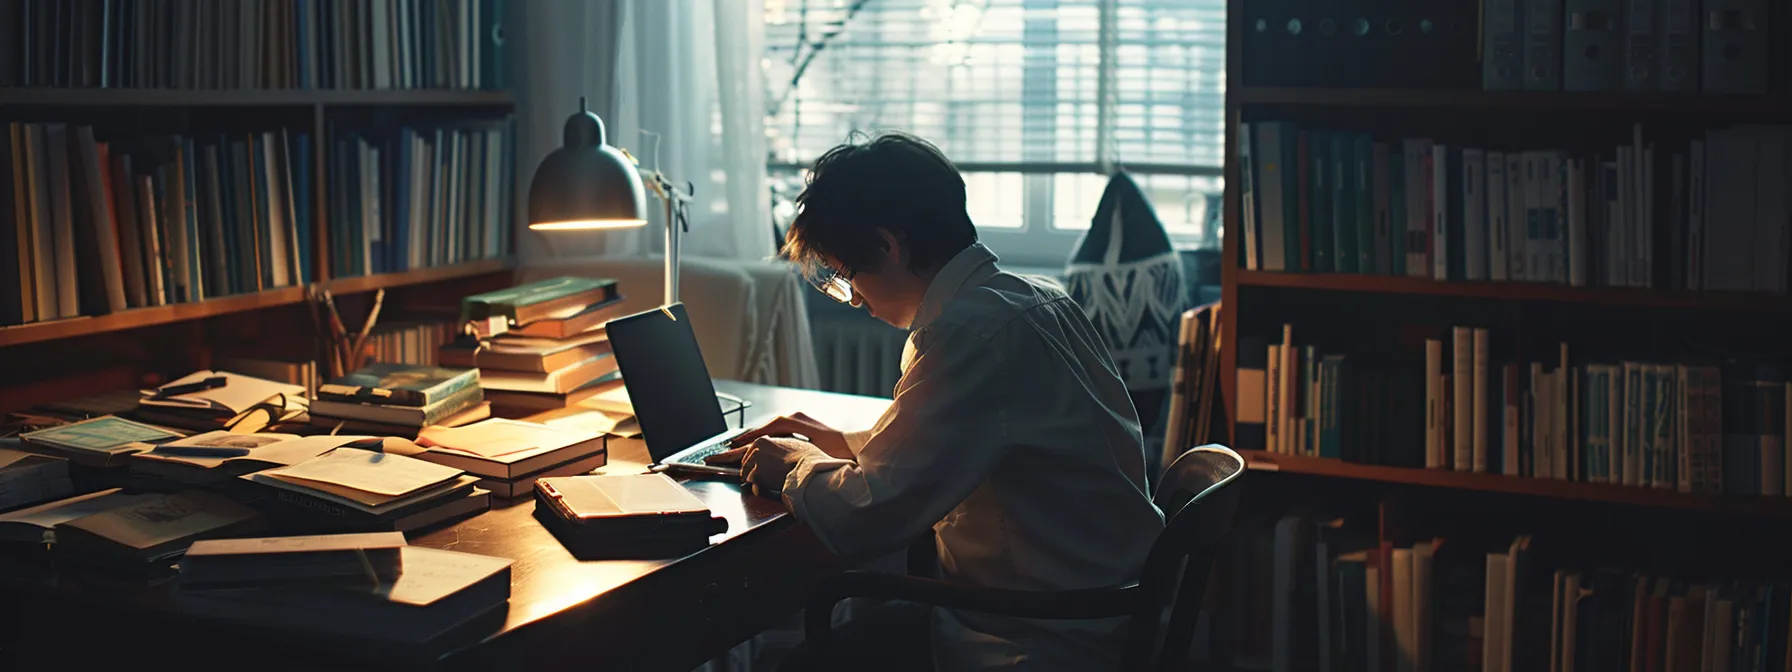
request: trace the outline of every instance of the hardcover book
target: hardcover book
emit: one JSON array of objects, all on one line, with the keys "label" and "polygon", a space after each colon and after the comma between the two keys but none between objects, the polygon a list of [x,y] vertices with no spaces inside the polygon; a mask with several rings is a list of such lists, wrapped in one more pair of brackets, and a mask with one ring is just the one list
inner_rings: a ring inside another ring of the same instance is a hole
[{"label": "hardcover book", "polygon": [[470,387],[478,387],[480,378],[478,370],[401,364],[375,363],[319,387],[317,398],[323,400],[391,406],[425,407],[444,400]]},{"label": "hardcover book", "polygon": [[556,277],[492,292],[465,297],[462,302],[461,321],[478,320],[496,316],[507,318],[511,324],[524,325],[575,306],[586,306],[614,298],[616,293],[616,281],[612,279],[568,277]]}]

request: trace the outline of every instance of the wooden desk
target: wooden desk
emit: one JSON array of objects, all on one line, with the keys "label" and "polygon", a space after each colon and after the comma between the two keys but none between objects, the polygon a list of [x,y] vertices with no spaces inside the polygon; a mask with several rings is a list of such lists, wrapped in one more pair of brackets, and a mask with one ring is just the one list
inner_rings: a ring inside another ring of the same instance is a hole
[{"label": "wooden desk", "polygon": [[[557,669],[570,664],[584,670],[686,670],[725,651],[798,610],[811,587],[837,568],[831,555],[775,501],[741,493],[736,483],[692,482],[690,488],[730,522],[728,531],[715,537],[712,546],[679,559],[577,561],[532,517],[533,503],[527,498],[411,540],[412,544],[514,559],[511,598],[502,622],[477,623],[431,666],[446,669]],[[44,641],[40,637],[62,629],[64,640],[115,643],[120,656],[137,663],[165,657],[184,670],[253,664],[308,669],[361,667],[365,661],[328,641],[310,643],[238,641],[239,633],[206,628],[200,636],[179,629],[185,619],[167,618],[153,598],[141,603],[99,593],[71,594],[67,589],[19,590],[0,582],[0,661]],[[748,399],[747,426],[799,410],[846,430],[871,426],[889,400],[718,381],[718,390]],[[124,644],[118,626],[141,635]],[[613,465],[629,462],[626,456],[611,456]]]}]

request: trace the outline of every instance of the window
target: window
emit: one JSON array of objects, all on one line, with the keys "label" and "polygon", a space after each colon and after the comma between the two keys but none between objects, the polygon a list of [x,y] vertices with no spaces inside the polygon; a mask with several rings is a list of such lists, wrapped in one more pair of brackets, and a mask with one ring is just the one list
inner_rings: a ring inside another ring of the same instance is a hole
[{"label": "window", "polygon": [[904,130],[938,143],[966,174],[970,214],[994,249],[1015,264],[1061,266],[1080,232],[1087,228],[1106,182],[1107,166],[1122,166],[1140,182],[1172,236],[1181,244],[1217,247],[1223,142],[1225,0],[765,0],[769,167],[777,196],[787,200],[801,190],[801,168],[853,131]]}]

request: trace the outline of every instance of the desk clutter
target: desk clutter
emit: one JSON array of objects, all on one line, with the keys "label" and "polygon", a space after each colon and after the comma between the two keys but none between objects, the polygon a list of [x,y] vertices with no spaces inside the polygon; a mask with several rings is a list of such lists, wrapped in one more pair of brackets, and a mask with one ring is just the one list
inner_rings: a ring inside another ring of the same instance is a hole
[{"label": "desk clutter", "polygon": [[[626,415],[574,407],[544,423],[494,416],[493,392],[559,399],[553,408],[565,408],[599,382],[621,387],[602,327],[621,300],[612,281],[561,279],[468,298],[462,313],[484,325],[442,350],[444,367],[374,362],[333,380],[269,379],[226,370],[200,370],[149,389],[106,393],[11,414],[0,430],[0,560],[54,566],[51,578],[73,572],[106,576],[106,581],[168,590],[173,609],[206,618],[248,621],[272,630],[335,634],[376,642],[425,643],[497,609],[508,601],[510,559],[408,546],[404,536],[487,512],[498,501],[533,496],[538,518],[577,558],[664,557],[698,550],[729,525],[682,486],[661,474],[588,475],[607,463],[609,432],[637,433]],[[487,387],[517,373],[545,376],[542,386]],[[294,367],[286,373],[310,374],[316,367]]]}]

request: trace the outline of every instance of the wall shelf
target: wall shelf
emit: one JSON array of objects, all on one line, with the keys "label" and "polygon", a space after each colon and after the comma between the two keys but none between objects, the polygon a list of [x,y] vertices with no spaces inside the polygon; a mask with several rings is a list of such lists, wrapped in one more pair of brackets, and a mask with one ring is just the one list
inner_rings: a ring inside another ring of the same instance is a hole
[{"label": "wall shelf", "polygon": [[1662,489],[1567,481],[1437,469],[1419,469],[1350,463],[1335,459],[1270,453],[1263,451],[1240,451],[1252,471],[1284,473],[1385,483],[1639,506],[1753,517],[1792,518],[1792,498],[1691,494]]},{"label": "wall shelf", "polygon": [[[0,347],[99,334],[200,319],[214,316],[303,303],[307,299],[303,287],[294,286],[252,293],[226,296],[197,302],[138,308],[110,314],[0,327]],[[502,272],[514,268],[514,261],[507,257],[403,272],[336,279],[317,284],[335,294],[345,294],[425,284]]]}]

